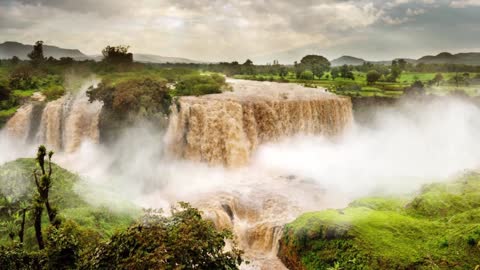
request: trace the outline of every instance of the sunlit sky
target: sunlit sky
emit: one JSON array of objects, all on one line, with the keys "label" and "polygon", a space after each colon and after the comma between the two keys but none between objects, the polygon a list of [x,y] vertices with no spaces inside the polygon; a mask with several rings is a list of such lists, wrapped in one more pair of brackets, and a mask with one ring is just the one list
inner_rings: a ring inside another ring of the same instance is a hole
[{"label": "sunlit sky", "polygon": [[47,44],[79,49],[86,54],[98,54],[105,45],[128,44],[134,53],[145,53],[207,61],[243,61],[250,58],[259,63],[271,62],[276,58],[282,63],[291,63],[306,54],[321,54],[331,59],[344,55],[351,55],[370,60],[387,60],[399,57],[417,58],[427,54],[436,54],[443,51],[457,52],[480,51],[480,0],[386,0],[326,0],[322,1],[306,0],[141,0],[132,1],[109,0],[0,0],[0,41],[18,41],[29,45],[40,39]]}]

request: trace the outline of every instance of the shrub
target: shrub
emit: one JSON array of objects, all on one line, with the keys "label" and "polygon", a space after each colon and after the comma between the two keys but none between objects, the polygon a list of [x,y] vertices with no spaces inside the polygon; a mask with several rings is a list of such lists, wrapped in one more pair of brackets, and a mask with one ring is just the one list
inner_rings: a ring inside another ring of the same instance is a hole
[{"label": "shrub", "polygon": [[43,89],[42,90],[42,94],[46,96],[47,100],[50,101],[55,100],[61,97],[65,94],[65,90],[63,86],[59,85],[52,85],[48,87]]},{"label": "shrub", "polygon": [[376,70],[372,70],[368,72],[366,76],[367,77],[366,79],[368,83],[368,84],[372,84],[376,82],[380,79],[382,75],[378,72]]},{"label": "shrub", "polygon": [[117,233],[106,243],[100,245],[87,256],[83,262],[83,269],[137,269],[140,262],[143,269],[238,269],[238,265],[242,262],[241,253],[234,245],[232,251],[225,252],[225,239],[232,239],[232,234],[228,231],[216,231],[213,222],[202,219],[200,212],[185,203],[180,203],[180,208],[174,208],[170,217],[166,217],[157,211],[149,211],[142,221],[121,232]]},{"label": "shrub", "polygon": [[217,74],[211,75],[190,75],[186,76],[180,80],[177,84],[175,89],[178,96],[192,96],[190,95],[198,96],[208,94],[221,93],[226,84],[225,78]]},{"label": "shrub", "polygon": [[21,65],[23,66],[19,66],[12,71],[9,76],[9,86],[13,89],[24,90],[36,88],[36,84],[34,78],[34,71],[35,71],[32,66],[26,65]]},{"label": "shrub", "polygon": [[300,79],[305,80],[312,80],[314,79],[314,75],[312,71],[308,70],[303,71],[300,75]]}]

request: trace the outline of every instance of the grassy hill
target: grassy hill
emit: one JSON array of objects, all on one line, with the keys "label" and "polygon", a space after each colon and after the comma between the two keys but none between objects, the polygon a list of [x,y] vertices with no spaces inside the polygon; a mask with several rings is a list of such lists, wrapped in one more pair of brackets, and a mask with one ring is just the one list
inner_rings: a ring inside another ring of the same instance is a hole
[{"label": "grassy hill", "polygon": [[290,269],[476,269],[480,263],[480,174],[470,173],[453,182],[425,186],[417,196],[411,199],[399,198],[366,198],[353,202],[345,210],[329,210],[304,214],[286,226],[280,245],[279,256]]},{"label": "grassy hill", "polygon": [[[93,237],[100,239],[106,239],[118,230],[128,227],[134,220],[132,213],[120,213],[109,209],[105,207],[96,208],[87,203],[75,190],[79,177],[56,165],[53,165],[52,184],[50,195],[51,204],[58,209],[59,214],[63,219],[72,221],[78,224],[82,230]],[[0,223],[5,224],[17,221],[12,219],[12,213],[15,213],[20,207],[21,203],[28,203],[32,201],[32,197],[34,193],[34,183],[32,172],[35,168],[36,164],[34,159],[18,159],[18,160],[6,163],[0,166]],[[36,249],[36,242],[31,218],[27,218],[27,222],[25,240],[25,247],[32,249]],[[0,245],[8,244],[11,241],[6,233],[0,234]],[[45,226],[47,226],[48,218],[45,213],[43,220]]]}]

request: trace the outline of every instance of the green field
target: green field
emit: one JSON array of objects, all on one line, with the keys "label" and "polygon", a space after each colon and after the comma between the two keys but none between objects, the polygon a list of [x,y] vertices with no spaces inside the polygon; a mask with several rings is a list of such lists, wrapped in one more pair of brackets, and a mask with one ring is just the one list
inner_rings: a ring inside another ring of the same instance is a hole
[{"label": "green field", "polygon": [[[334,93],[344,95],[355,97],[398,97],[402,95],[405,88],[409,87],[413,83],[418,80],[426,84],[435,77],[436,73],[403,72],[396,82],[379,82],[369,85],[366,81],[366,73],[354,71],[355,80],[339,78],[332,80],[329,72],[325,73],[321,79],[309,80],[304,80],[296,79],[294,73],[289,73],[286,77],[282,78],[277,75],[262,74],[258,75],[235,75],[234,78],[251,80],[266,81],[286,82],[302,84],[309,87],[323,87]],[[464,91],[471,96],[477,96],[480,91],[480,84],[460,85],[457,87],[448,82],[457,73],[442,73],[444,79],[439,86],[435,85],[431,87],[426,87],[426,93],[436,95],[445,95],[455,90],[460,89]],[[478,76],[476,73],[470,76]]]}]

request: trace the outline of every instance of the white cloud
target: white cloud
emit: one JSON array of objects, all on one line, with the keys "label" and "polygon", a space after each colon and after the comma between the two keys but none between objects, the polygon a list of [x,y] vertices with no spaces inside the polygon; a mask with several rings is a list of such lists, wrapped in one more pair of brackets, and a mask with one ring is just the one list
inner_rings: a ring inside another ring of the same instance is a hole
[{"label": "white cloud", "polygon": [[406,12],[406,15],[409,16],[417,16],[425,13],[426,11],[426,10],[422,8],[415,9],[411,8],[408,8]]},{"label": "white cloud", "polygon": [[450,7],[457,8],[464,8],[470,6],[480,6],[480,0],[455,0],[450,2]]}]

